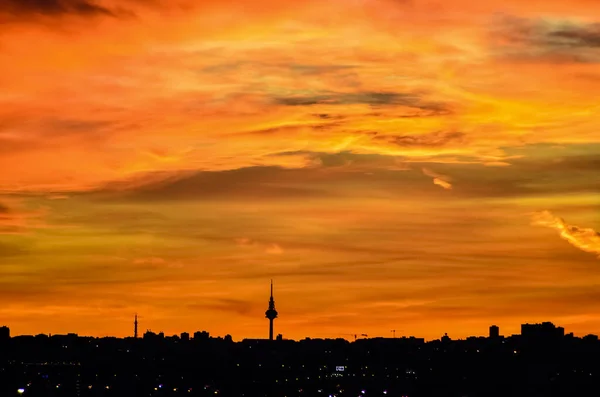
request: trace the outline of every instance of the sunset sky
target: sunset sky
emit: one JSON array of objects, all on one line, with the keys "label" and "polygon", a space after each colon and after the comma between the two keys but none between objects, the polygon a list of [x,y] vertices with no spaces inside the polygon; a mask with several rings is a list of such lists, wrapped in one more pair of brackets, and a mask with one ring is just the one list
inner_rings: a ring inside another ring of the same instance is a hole
[{"label": "sunset sky", "polygon": [[0,325],[9,325],[12,335],[74,332],[84,335],[132,335],[134,312],[140,314],[140,329],[169,334],[206,330],[215,335],[231,334],[235,340],[268,337],[269,279],[274,279],[276,305],[280,315],[274,330],[288,338],[371,336],[413,335],[433,340],[447,332],[453,338],[487,334],[488,325],[497,324],[504,335],[518,333],[522,322],[552,321],[577,335],[600,332],[600,41],[600,2],[596,0],[302,0],[0,0]]}]

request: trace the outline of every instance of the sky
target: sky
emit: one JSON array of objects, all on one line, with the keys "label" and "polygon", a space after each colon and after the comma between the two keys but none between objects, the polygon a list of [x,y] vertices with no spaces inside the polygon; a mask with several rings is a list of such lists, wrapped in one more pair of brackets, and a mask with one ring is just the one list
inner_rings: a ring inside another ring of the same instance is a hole
[{"label": "sky", "polygon": [[551,321],[578,335],[600,332],[600,117],[600,2],[593,0],[455,0],[302,0],[0,0],[0,301],[0,320],[15,334],[133,335],[133,314],[139,313],[140,329],[173,334],[206,330],[215,335],[231,334],[235,340],[268,337],[269,281],[275,280],[276,332],[293,339],[371,336],[413,335],[433,340],[446,333],[453,338],[487,334],[490,324],[500,325],[501,334],[519,333],[521,323]]}]

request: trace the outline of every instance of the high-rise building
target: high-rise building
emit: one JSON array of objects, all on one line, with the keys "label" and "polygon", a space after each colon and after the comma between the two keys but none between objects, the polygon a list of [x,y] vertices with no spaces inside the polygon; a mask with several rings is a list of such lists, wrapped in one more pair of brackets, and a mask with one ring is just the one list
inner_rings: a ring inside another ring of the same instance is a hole
[{"label": "high-rise building", "polygon": [[181,333],[180,337],[181,341],[186,341],[186,342],[190,340],[190,336],[189,333],[185,332]]},{"label": "high-rise building", "polygon": [[0,340],[5,340],[10,339],[10,331],[9,327],[5,326],[1,326],[3,327],[0,327]]},{"label": "high-rise building", "polygon": [[489,327],[489,338],[499,338],[500,334],[499,333],[499,327],[495,325],[493,325]]},{"label": "high-rise building", "polygon": [[268,317],[269,321],[269,340],[273,340],[274,329],[273,324],[274,319],[278,318],[278,313],[275,308],[275,304],[273,296],[273,282],[271,279],[271,292],[268,309],[265,313],[267,319]]}]

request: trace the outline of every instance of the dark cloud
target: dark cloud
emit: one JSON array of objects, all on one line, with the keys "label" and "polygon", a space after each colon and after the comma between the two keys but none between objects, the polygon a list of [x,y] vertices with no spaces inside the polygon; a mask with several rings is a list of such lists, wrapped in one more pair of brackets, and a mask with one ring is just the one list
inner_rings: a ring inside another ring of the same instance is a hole
[{"label": "dark cloud", "polygon": [[411,163],[433,168],[442,174],[449,175],[461,186],[455,189],[455,194],[463,197],[478,198],[490,197],[506,198],[544,196],[551,195],[588,193],[597,195],[598,187],[592,181],[596,172],[591,167],[581,172],[574,172],[567,167],[562,167],[558,164],[541,160],[535,161],[524,159],[511,159],[510,166],[500,167],[488,167],[481,164],[448,164],[431,162]]},{"label": "dark cloud", "polygon": [[547,162],[543,163],[539,161],[529,161],[525,160],[520,162],[525,166],[532,170],[548,170],[561,171],[561,170],[575,173],[580,172],[600,170],[600,154],[596,155],[581,155],[557,157]]},{"label": "dark cloud", "polygon": [[287,198],[296,199],[305,197],[326,196],[333,194],[323,188],[302,186],[302,181],[310,177],[305,171],[286,169],[278,167],[257,166],[226,171],[200,172],[156,180],[146,184],[138,181],[132,183],[130,188],[127,183],[110,184],[100,191],[94,192],[107,195],[116,194],[121,198],[135,200],[202,200],[236,198],[255,199],[280,199]]},{"label": "dark cloud", "polygon": [[194,311],[203,310],[220,311],[230,313],[234,313],[240,315],[253,315],[253,307],[251,303],[247,301],[232,299],[216,299],[212,300],[209,300],[202,303],[196,303],[187,305],[188,308],[194,310]]},{"label": "dark cloud", "polygon": [[8,207],[1,203],[0,204],[0,217],[9,213],[10,211]]},{"label": "dark cloud", "polygon": [[48,120],[45,125],[48,130],[60,132],[67,134],[72,133],[98,132],[103,129],[114,125],[116,123],[109,121],[97,121],[87,120],[65,119],[58,119],[56,120]]},{"label": "dark cloud", "polygon": [[348,118],[348,116],[342,115],[336,115],[324,113],[320,113],[322,114],[313,114],[312,116],[321,120],[344,120]]},{"label": "dark cloud", "polygon": [[87,0],[0,0],[0,8],[3,14],[9,14],[18,17],[41,15],[50,16],[74,15],[85,16],[115,16],[116,14],[111,10],[93,1]]},{"label": "dark cloud", "polygon": [[18,245],[5,243],[0,242],[0,260],[4,258],[10,258],[28,253],[29,252],[22,247]]},{"label": "dark cloud", "polygon": [[575,47],[587,47],[600,48],[600,23],[595,24],[587,27],[569,27],[552,32],[550,37],[559,45],[567,45]]},{"label": "dark cloud", "polygon": [[233,61],[216,64],[200,69],[200,72],[207,73],[226,73],[237,72],[244,68],[251,70],[262,70],[279,73],[290,73],[303,76],[312,76],[321,75],[354,69],[356,66],[348,65],[314,64],[295,64],[290,61],[290,63],[273,63],[249,61]]},{"label": "dark cloud", "polygon": [[255,130],[243,133],[235,133],[236,137],[242,134],[247,135],[253,135],[264,136],[268,135],[289,134],[297,133],[302,131],[308,128],[319,131],[324,131],[329,130],[334,128],[338,128],[344,124],[336,121],[334,122],[320,123],[291,125],[279,127],[270,128]]},{"label": "dark cloud", "polygon": [[579,24],[562,21],[535,20],[510,17],[502,18],[493,32],[493,40],[499,53],[503,56],[511,58],[531,59],[540,58],[561,61],[592,62],[600,62],[600,23],[588,24]]},{"label": "dark cloud", "polygon": [[438,147],[442,147],[451,144],[464,144],[466,139],[466,134],[459,132],[448,132],[440,131],[427,134],[417,135],[383,136],[376,136],[374,139],[388,142],[401,147],[410,148],[416,148],[429,147],[433,148]]},{"label": "dark cloud", "polygon": [[424,101],[420,94],[406,93],[384,92],[376,92],[364,91],[366,92],[346,93],[339,93],[327,92],[316,94],[311,94],[277,97],[273,99],[277,104],[287,106],[335,105],[343,105],[362,104],[376,106],[397,105],[430,110],[444,110],[444,105],[437,103]]},{"label": "dark cloud", "polygon": [[[11,302],[30,303],[38,305],[42,305],[42,302],[50,302],[50,299],[56,291],[56,287],[52,285],[47,281],[43,282],[28,281],[26,287],[19,283],[15,283],[12,279],[7,281],[0,281],[0,299],[6,302]],[[24,273],[19,276],[29,276],[29,273]]]},{"label": "dark cloud", "polygon": [[303,75],[320,75],[330,73],[334,73],[346,70],[354,69],[356,67],[349,65],[330,65],[308,64],[293,64],[289,65],[279,65],[284,68],[288,67],[294,72]]},{"label": "dark cloud", "polygon": [[[272,153],[271,157],[305,157],[307,167],[290,169],[273,166],[257,166],[224,171],[204,171],[175,174],[164,173],[147,175],[134,180],[110,184],[90,193],[99,199],[134,201],[205,200],[235,200],[242,198],[249,200],[268,200],[345,197],[348,193],[345,187],[352,185],[361,191],[359,187],[376,185],[392,194],[398,193],[410,185],[411,194],[420,195],[430,191],[430,181],[422,177],[421,170],[425,168],[432,169],[442,175],[451,175],[456,184],[455,195],[466,198],[492,197],[507,198],[522,196],[527,197],[557,194],[597,193],[598,187],[592,182],[598,169],[600,158],[592,152],[568,156],[576,149],[570,148],[549,152],[549,156],[541,156],[542,149],[536,146],[516,152],[512,151],[507,154],[512,157],[518,154],[523,158],[512,158],[508,167],[489,167],[482,164],[480,159],[458,156],[451,162],[442,160],[428,159],[418,162],[408,157],[371,154],[361,154],[348,151],[333,153],[298,151]],[[459,132],[440,132],[425,135],[396,137],[388,136],[380,138],[408,148],[434,148],[446,145],[461,146],[466,138]],[[412,169],[418,172],[405,172]]]}]

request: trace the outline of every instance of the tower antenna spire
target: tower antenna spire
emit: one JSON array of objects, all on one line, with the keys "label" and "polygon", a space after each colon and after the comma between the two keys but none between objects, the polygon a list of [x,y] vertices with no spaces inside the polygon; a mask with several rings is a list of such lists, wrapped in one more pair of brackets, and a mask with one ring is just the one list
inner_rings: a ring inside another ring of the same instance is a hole
[{"label": "tower antenna spire", "polygon": [[138,317],[137,313],[135,313],[134,324],[134,338],[137,339],[138,337]]},{"label": "tower antenna spire", "polygon": [[268,309],[265,313],[265,317],[269,319],[269,340],[273,340],[273,321],[278,317],[278,313],[275,308],[275,304],[273,294],[273,281],[271,278],[271,292],[270,296]]}]

